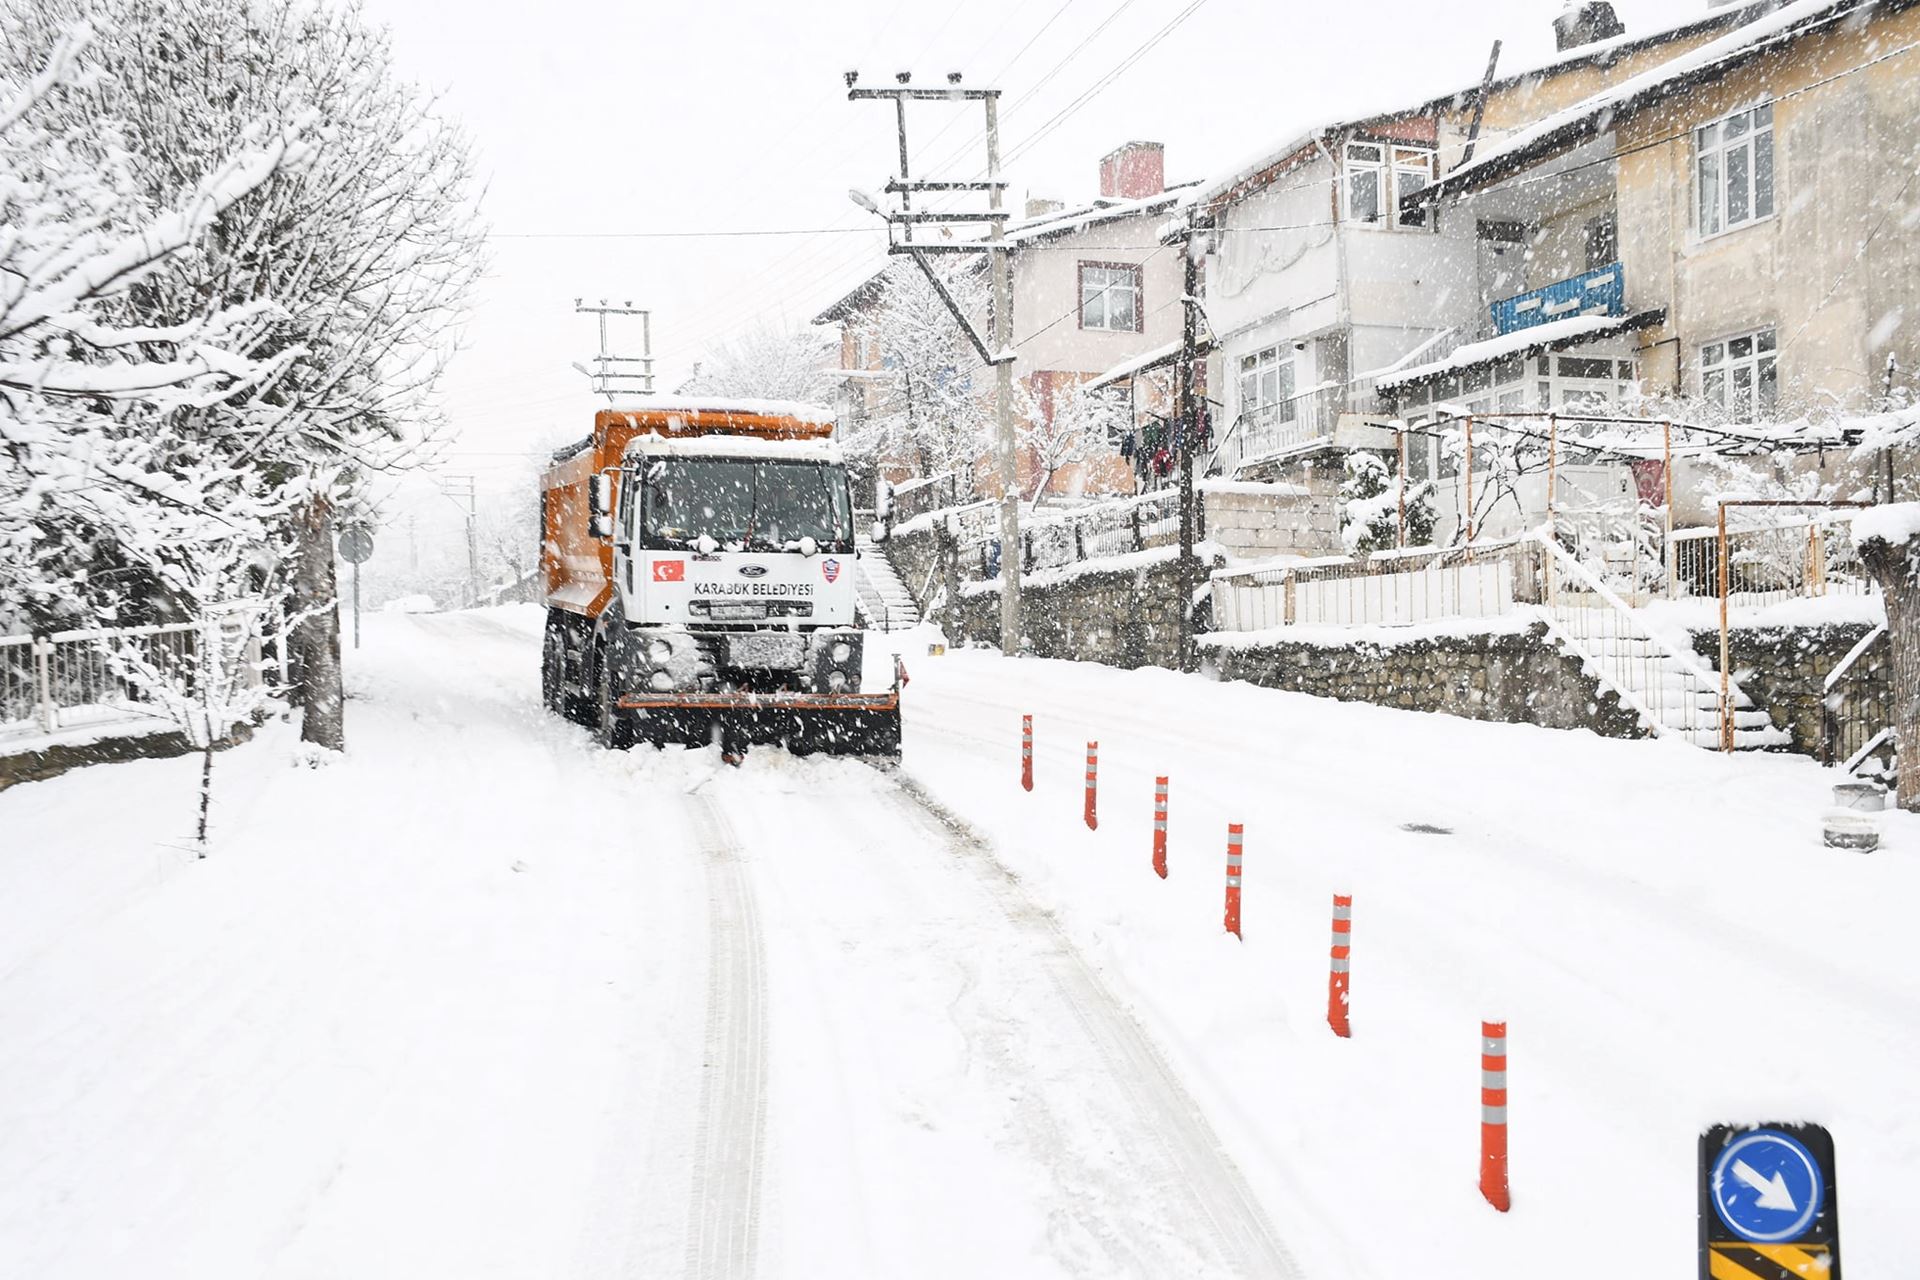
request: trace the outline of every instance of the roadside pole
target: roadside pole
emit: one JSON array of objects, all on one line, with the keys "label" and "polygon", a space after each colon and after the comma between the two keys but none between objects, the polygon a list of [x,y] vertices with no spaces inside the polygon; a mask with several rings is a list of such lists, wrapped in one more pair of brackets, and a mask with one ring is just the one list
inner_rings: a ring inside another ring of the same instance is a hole
[{"label": "roadside pole", "polygon": [[[996,364],[996,445],[1002,489],[1000,524],[1002,544],[1001,575],[1001,650],[1010,657],[1020,652],[1022,637],[1021,575],[1023,570],[1019,528],[1019,489],[1013,406],[1012,360],[1001,358]],[[1006,355],[1012,348],[1010,259],[1004,240],[1004,219],[994,219],[990,224],[993,300],[993,337],[996,358]],[[1002,211],[997,94],[985,99],[986,139],[990,211]]]},{"label": "roadside pole", "polygon": [[[909,256],[925,276],[984,365],[996,369],[994,458],[1002,491],[999,513],[1001,552],[1001,649],[1008,656],[1019,652],[1023,640],[1018,476],[1014,408],[1010,248],[1005,242],[1004,181],[1000,178],[999,89],[963,87],[959,73],[948,74],[945,87],[915,87],[910,73],[897,73],[894,87],[863,87],[857,71],[845,73],[849,100],[892,100],[896,107],[899,173],[886,183],[886,193],[900,197],[900,210],[889,213],[876,197],[856,188],[848,193],[854,203],[889,222],[888,254]],[[913,100],[953,103],[979,101],[985,109],[986,180],[929,180],[910,177],[906,103]],[[931,256],[946,253],[986,253],[991,265],[992,312],[990,332],[985,338],[951,295]],[[913,210],[913,194],[986,192],[990,206],[986,212]],[[914,239],[916,224],[941,229],[944,237]],[[955,232],[985,224],[988,235],[955,238]]]},{"label": "roadside pole", "polygon": [[1195,586],[1195,513],[1192,446],[1198,423],[1193,371],[1196,349],[1196,320],[1198,277],[1191,213],[1188,227],[1180,242],[1184,259],[1183,329],[1181,354],[1177,372],[1176,453],[1180,474],[1180,534],[1178,634],[1178,666],[1183,673],[1195,670],[1191,612]]}]

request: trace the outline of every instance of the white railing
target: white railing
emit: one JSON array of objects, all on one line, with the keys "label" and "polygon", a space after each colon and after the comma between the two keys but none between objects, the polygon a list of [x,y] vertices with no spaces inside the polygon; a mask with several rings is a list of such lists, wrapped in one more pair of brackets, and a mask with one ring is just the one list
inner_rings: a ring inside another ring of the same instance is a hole
[{"label": "white railing", "polygon": [[[124,628],[62,631],[42,636],[0,636],[0,746],[42,736],[81,733],[120,737],[174,725],[173,711],[155,693],[150,679],[156,676],[187,690],[194,681],[202,624],[182,623]],[[257,680],[259,655],[257,643],[230,655],[230,661],[245,663],[248,680]]]},{"label": "white railing", "polygon": [[1490,618],[1512,613],[1518,605],[1538,599],[1538,550],[1525,538],[1444,548],[1418,548],[1379,552],[1362,559],[1338,557],[1220,570],[1210,576],[1215,628],[1222,631],[1255,631],[1290,625],[1407,625],[1448,618]]},{"label": "white railing", "polygon": [[[1648,629],[1623,599],[1551,537],[1533,535],[1547,557],[1546,602],[1553,627],[1590,667],[1657,735],[1676,733],[1697,746],[1711,747],[1720,745],[1722,678],[1693,653],[1675,646]],[[1727,681],[1731,715],[1745,699]]]},{"label": "white railing", "polygon": [[1224,632],[1249,632],[1296,625],[1399,626],[1451,618],[1482,619],[1505,615],[1529,605],[1544,605],[1546,621],[1562,642],[1656,734],[1674,734],[1705,748],[1723,744],[1722,713],[1730,720],[1737,745],[1773,745],[1785,738],[1736,686],[1689,649],[1678,647],[1647,627],[1623,597],[1542,529],[1514,539],[1452,548],[1381,552],[1360,561],[1342,557],[1217,571],[1211,578],[1215,628]]}]

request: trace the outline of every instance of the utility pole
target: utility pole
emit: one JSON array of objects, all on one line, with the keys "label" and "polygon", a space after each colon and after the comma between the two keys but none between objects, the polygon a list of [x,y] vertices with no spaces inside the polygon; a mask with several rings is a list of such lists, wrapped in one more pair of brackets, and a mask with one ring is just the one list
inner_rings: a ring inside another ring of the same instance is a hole
[{"label": "utility pole", "polygon": [[[651,352],[651,326],[650,311],[633,307],[630,300],[613,307],[603,297],[597,305],[589,306],[576,297],[576,313],[594,314],[598,316],[599,332],[599,353],[591,370],[575,365],[592,378],[594,394],[606,395],[610,404],[619,393],[651,395],[654,391],[653,359]],[[609,316],[638,317],[641,323],[641,356],[616,356],[609,351]],[[615,366],[639,365],[638,372],[623,372]],[[618,385],[625,382],[639,382],[638,386]]]},{"label": "utility pole", "polygon": [[[1021,594],[1022,559],[1019,526],[1019,486],[1014,428],[1012,367],[1016,357],[1012,342],[1010,249],[1003,237],[1008,214],[1002,207],[1005,184],[1000,175],[998,112],[999,89],[963,87],[959,73],[948,74],[945,87],[912,87],[910,73],[897,73],[895,87],[858,88],[858,71],[845,73],[849,100],[891,99],[895,103],[898,140],[898,174],[886,183],[887,194],[900,196],[899,212],[885,212],[873,197],[859,190],[848,192],[855,203],[885,218],[889,225],[889,255],[909,255],[929,281],[983,362],[996,370],[996,425],[995,454],[1002,491],[1000,506],[1001,571],[1001,646],[1004,654],[1017,654],[1023,637]],[[915,100],[946,102],[980,101],[985,113],[987,176],[985,181],[920,181],[910,177],[906,103]],[[987,253],[992,267],[992,335],[990,345],[955,301],[928,256],[935,253]],[[916,212],[911,205],[914,193],[985,192],[990,206],[986,212]],[[986,224],[988,239],[915,241],[915,224],[936,224],[951,232],[966,224]],[[901,228],[898,240],[891,235],[894,227]]]},{"label": "utility pole", "polygon": [[469,605],[478,605],[480,597],[477,544],[477,506],[476,477],[470,475],[447,477],[443,481],[444,491],[458,506],[464,499],[466,537],[468,554],[470,590]]},{"label": "utility pole", "polygon": [[1198,275],[1197,250],[1200,242],[1195,237],[1191,212],[1180,242],[1184,261],[1182,349],[1177,372],[1177,406],[1175,433],[1175,449],[1180,475],[1180,534],[1178,634],[1178,666],[1182,672],[1195,670],[1191,612],[1195,583],[1195,522],[1192,448],[1197,432],[1197,420],[1194,369],[1197,339]]}]

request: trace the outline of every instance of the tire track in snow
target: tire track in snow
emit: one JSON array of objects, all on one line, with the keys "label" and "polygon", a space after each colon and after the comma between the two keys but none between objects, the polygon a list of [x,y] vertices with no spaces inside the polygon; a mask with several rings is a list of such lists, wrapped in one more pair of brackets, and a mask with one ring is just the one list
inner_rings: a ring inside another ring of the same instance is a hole
[{"label": "tire track in snow", "polygon": [[1189,1244],[1206,1244],[1233,1275],[1273,1280],[1297,1280],[1303,1274],[1242,1173],[1223,1148],[1209,1121],[1147,1033],[1106,987],[1050,915],[1031,902],[1019,888],[1017,880],[994,856],[988,841],[935,800],[911,778],[895,773],[886,778],[883,795],[909,820],[950,849],[1016,929],[1034,938],[1049,979],[1107,1070],[1107,1077],[1158,1150],[1160,1169],[1135,1168],[1132,1172],[1153,1177],[1151,1197],[1162,1222],[1202,1225],[1205,1240],[1189,1238]]},{"label": "tire track in snow", "polygon": [[707,796],[691,796],[691,822],[706,867],[709,904],[709,955],[705,1069],[702,1079],[695,1140],[692,1197],[688,1220],[686,1273],[689,1280],[743,1280],[754,1273],[759,1240],[767,1098],[767,992],[765,952],[756,899],[739,854],[738,841],[719,806]]}]

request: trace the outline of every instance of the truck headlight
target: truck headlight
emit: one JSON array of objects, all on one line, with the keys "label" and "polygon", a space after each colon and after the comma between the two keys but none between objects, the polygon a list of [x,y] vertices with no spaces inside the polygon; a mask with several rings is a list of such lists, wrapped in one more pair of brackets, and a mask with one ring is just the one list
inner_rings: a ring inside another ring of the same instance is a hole
[{"label": "truck headlight", "polygon": [[649,677],[648,683],[651,689],[658,692],[666,692],[672,689],[674,682],[672,675],[668,672],[663,670],[656,670]]},{"label": "truck headlight", "polygon": [[831,692],[838,693],[846,688],[848,681],[846,674],[838,669],[828,673],[826,680],[827,689]]},{"label": "truck headlight", "polygon": [[845,641],[839,641],[834,643],[830,651],[831,661],[836,664],[844,664],[849,660],[852,651],[849,643]]},{"label": "truck headlight", "polygon": [[647,655],[650,661],[658,666],[671,660],[673,652],[671,645],[661,639],[654,639],[649,642],[647,649]]}]

